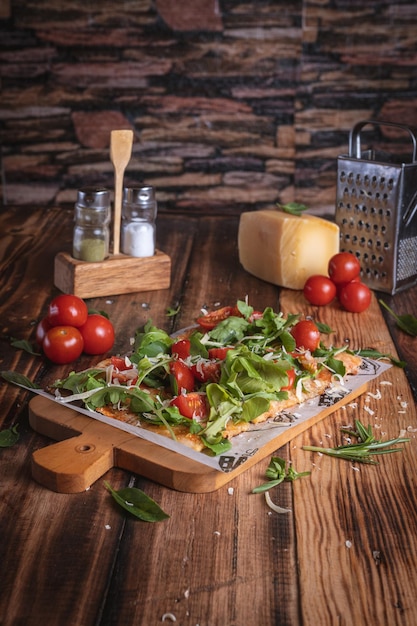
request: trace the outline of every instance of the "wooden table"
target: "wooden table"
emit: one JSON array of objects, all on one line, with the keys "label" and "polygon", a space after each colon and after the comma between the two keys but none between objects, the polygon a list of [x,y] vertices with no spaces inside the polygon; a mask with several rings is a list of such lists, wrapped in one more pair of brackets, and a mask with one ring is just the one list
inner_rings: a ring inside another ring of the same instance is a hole
[{"label": "wooden table", "polygon": [[[115,353],[129,352],[132,333],[149,318],[170,332],[189,324],[204,306],[211,308],[246,297],[259,309],[269,305],[278,310],[309,313],[334,328],[333,344],[348,341],[353,348],[372,346],[383,353],[399,354],[408,364],[405,370],[394,367],[370,384],[369,391],[358,399],[357,405],[341,409],[275,452],[293,463],[297,471],[311,470],[311,476],[279,486],[271,495],[282,506],[292,508],[292,513],[276,514],[267,507],[263,496],[250,493],[263,480],[269,457],[218,490],[204,495],[178,492],[120,469],[111,469],[104,477],[115,489],[129,485],[139,487],[158,502],[171,518],[153,525],[127,517],[114,504],[100,479],[88,491],[69,495],[51,491],[31,479],[31,453],[53,442],[33,431],[28,424],[28,392],[1,381],[1,430],[18,423],[20,439],[16,446],[0,449],[0,623],[4,626],[123,625],[148,626],[175,622],[181,626],[410,625],[416,625],[417,563],[417,472],[416,433],[417,341],[397,329],[391,318],[385,321],[375,296],[369,311],[359,315],[342,312],[336,304],[320,309],[306,306],[301,293],[280,290],[249,275],[240,267],[237,255],[237,215],[190,216],[162,214],[158,219],[158,246],[172,258],[171,289],[89,300],[90,307],[107,311],[116,327]],[[71,249],[72,209],[9,209],[1,213],[1,370],[16,370],[40,384],[67,374],[68,366],[57,366],[10,346],[10,337],[34,341],[35,323],[44,315],[48,301],[59,292],[53,285],[53,260],[58,251]],[[356,465],[301,450],[305,444],[335,445],[341,441],[339,427],[356,419],[372,425],[382,438],[395,437],[405,428],[411,439],[402,452],[381,457],[379,466]],[[398,313],[417,313],[417,287],[392,297],[382,296]],[[77,364],[77,369],[89,366],[93,359],[84,355]],[[168,308],[181,307],[175,318],[165,315]]]}]

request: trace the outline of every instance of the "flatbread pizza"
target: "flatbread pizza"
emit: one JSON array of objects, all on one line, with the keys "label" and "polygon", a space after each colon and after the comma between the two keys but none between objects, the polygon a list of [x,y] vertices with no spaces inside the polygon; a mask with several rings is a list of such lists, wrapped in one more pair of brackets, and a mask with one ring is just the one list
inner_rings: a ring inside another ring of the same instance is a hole
[{"label": "flatbread pizza", "polygon": [[323,346],[318,328],[310,320],[309,332],[300,333],[302,322],[299,315],[284,316],[268,307],[262,312],[254,310],[247,302],[239,301],[235,306],[223,307],[198,318],[194,326],[172,336],[153,325],[151,320],[136,332],[133,349],[129,356],[112,356],[81,372],[72,372],[67,378],[55,381],[53,389],[63,402],[83,402],[86,408],[110,417],[172,438],[196,450],[220,454],[230,449],[233,437],[248,430],[251,424],[258,424],[276,416],[281,412],[320,395],[336,382],[341,384],[347,375],[356,374],[362,362],[362,358],[345,347],[337,348]]}]

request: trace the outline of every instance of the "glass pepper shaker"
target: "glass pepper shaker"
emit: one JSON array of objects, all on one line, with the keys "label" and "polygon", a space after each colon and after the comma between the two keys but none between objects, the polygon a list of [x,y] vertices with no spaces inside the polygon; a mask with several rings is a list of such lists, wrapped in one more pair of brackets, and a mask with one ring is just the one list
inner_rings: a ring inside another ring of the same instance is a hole
[{"label": "glass pepper shaker", "polygon": [[155,247],[156,233],[155,222],[157,211],[157,205],[153,187],[149,186],[135,188],[124,188],[123,194],[122,213],[121,244],[121,250],[124,254],[135,257],[144,257],[153,256],[155,252]]},{"label": "glass pepper shaker", "polygon": [[110,200],[110,194],[108,190],[104,188],[87,187],[78,191],[77,200],[75,207],[75,225],[73,235],[73,257],[76,259],[89,262],[99,262],[104,260],[109,254],[109,225],[111,213]]}]

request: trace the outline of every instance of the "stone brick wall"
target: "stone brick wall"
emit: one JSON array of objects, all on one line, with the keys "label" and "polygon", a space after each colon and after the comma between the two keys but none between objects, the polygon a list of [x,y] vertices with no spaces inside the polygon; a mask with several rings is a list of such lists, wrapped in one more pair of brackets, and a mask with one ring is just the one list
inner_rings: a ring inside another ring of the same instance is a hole
[{"label": "stone brick wall", "polygon": [[[334,210],[336,157],[347,152],[349,130],[358,120],[371,119],[400,122],[417,128],[417,2],[411,0],[129,0],[0,0],[0,105],[1,195],[3,204],[72,204],[78,188],[91,183],[113,187],[113,172],[109,157],[109,132],[115,128],[133,128],[135,138],[132,159],[126,171],[125,184],[134,185],[143,182],[154,185],[161,211],[237,212],[292,200],[303,202],[316,211]],[[406,134],[387,128],[370,129],[363,137],[403,159],[411,159],[411,143]]]}]

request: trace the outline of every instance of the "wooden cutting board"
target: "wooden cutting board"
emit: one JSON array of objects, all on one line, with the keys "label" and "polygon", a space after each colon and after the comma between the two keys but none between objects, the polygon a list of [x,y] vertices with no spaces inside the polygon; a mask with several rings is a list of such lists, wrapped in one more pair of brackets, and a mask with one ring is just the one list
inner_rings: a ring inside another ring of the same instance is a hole
[{"label": "wooden cutting board", "polygon": [[325,408],[318,414],[283,431],[244,463],[229,472],[218,471],[176,452],[167,449],[84,415],[71,408],[63,406],[42,396],[36,396],[29,402],[29,422],[34,430],[58,442],[34,452],[32,456],[32,474],[34,479],[51,490],[63,493],[75,493],[84,491],[114,466],[145,477],[178,491],[194,493],[203,493],[217,490],[300,434],[364,392],[367,387],[366,383],[330,407]]}]

